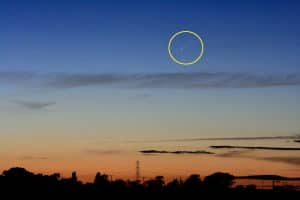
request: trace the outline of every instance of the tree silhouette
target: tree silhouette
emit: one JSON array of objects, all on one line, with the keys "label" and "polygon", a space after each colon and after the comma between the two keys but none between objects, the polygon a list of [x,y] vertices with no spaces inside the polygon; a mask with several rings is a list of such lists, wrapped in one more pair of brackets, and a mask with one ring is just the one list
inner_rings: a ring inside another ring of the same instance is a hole
[{"label": "tree silhouette", "polygon": [[153,179],[151,179],[145,182],[145,184],[148,190],[153,193],[161,192],[164,186],[164,177],[162,176],[157,176]]},{"label": "tree silhouette", "polygon": [[182,199],[213,198],[222,195],[222,198],[259,198],[265,197],[272,198],[282,198],[286,199],[299,196],[300,191],[295,188],[289,187],[276,187],[271,190],[261,189],[257,189],[255,185],[233,187],[235,177],[231,174],[218,172],[208,176],[201,180],[200,175],[196,174],[191,175],[183,182],[176,179],[166,183],[163,176],[158,176],[142,183],[138,181],[126,181],[121,179],[113,180],[109,180],[108,175],[97,172],[93,183],[83,183],[78,180],[76,172],[73,172],[70,178],[62,178],[58,172],[51,175],[35,174],[19,167],[15,167],[4,171],[0,177],[0,198],[3,199],[74,199],[133,199],[137,198],[144,199]]},{"label": "tree silhouette", "polygon": [[233,185],[234,176],[230,174],[226,173],[218,172],[211,175],[205,177],[204,181],[204,185],[211,189],[216,190],[226,190],[231,186]]}]

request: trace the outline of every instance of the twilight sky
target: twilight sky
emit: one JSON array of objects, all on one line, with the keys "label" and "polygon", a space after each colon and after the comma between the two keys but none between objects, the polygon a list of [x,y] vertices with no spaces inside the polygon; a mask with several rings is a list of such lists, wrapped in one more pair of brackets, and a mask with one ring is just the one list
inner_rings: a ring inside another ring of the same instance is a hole
[{"label": "twilight sky", "polygon": [[[145,147],[140,144],[129,145],[127,141],[219,137],[287,136],[299,134],[300,106],[300,63],[299,59],[300,45],[300,3],[296,1],[194,1],[190,0],[174,1],[54,1],[5,1],[0,1],[0,137],[0,158],[6,161],[1,167],[22,163],[25,159],[29,166],[41,166],[33,158],[49,158],[49,163],[59,163],[64,167],[63,160],[73,159],[73,155],[79,152],[98,152],[99,146],[101,152],[106,152],[135,151]],[[167,50],[168,41],[172,34],[183,29],[191,30],[198,33],[204,39],[205,49],[202,59],[196,64],[186,68],[176,64],[170,60]],[[83,167],[86,173],[92,169]],[[167,143],[169,149],[173,145]]]}]

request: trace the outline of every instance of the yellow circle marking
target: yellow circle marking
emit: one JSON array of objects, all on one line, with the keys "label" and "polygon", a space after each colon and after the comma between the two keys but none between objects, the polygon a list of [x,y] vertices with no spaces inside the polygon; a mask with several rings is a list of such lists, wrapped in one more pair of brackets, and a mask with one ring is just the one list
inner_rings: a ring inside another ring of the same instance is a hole
[{"label": "yellow circle marking", "polygon": [[[177,32],[174,34],[172,36],[169,41],[168,46],[168,52],[170,57],[175,63],[186,66],[191,65],[196,63],[200,60],[203,55],[204,49],[204,43],[201,37],[196,33],[192,31],[187,30],[184,30]],[[183,62],[175,58],[173,54],[172,55],[171,47],[173,40],[178,36],[185,33],[187,33],[192,35],[196,37],[199,41],[201,46],[201,50],[199,54],[193,61],[187,62]]]}]

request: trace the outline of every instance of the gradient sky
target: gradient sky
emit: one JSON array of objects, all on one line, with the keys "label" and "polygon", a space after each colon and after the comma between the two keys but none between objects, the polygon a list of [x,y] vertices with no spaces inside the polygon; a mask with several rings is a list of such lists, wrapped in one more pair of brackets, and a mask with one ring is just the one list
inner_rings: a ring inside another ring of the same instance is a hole
[{"label": "gradient sky", "polygon": [[[89,149],[98,148],[104,151],[134,151],[144,147],[142,145],[128,145],[126,141],[139,140],[222,137],[288,136],[299,134],[300,106],[300,63],[299,59],[300,45],[300,1],[194,1],[190,0],[174,1],[36,1],[8,1],[0,1],[0,136],[0,156],[5,162],[1,167],[25,161],[19,158],[49,157],[49,163],[59,163],[64,166],[62,160],[68,157],[70,164],[72,155]],[[171,62],[167,50],[168,40],[174,33],[184,29],[191,30],[200,34],[206,44],[203,58],[196,64],[186,68]],[[34,159],[26,159],[30,166],[39,166]]]}]

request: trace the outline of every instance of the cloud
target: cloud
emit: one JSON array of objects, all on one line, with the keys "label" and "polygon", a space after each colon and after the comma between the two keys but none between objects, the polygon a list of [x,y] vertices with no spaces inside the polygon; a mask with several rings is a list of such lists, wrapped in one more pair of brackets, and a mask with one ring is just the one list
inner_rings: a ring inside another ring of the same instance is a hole
[{"label": "cloud", "polygon": [[265,160],[276,162],[281,162],[290,164],[299,165],[300,165],[300,157],[264,157],[260,159]]},{"label": "cloud", "polygon": [[13,100],[14,103],[22,106],[28,109],[37,110],[45,109],[46,108],[50,106],[55,105],[55,103],[53,102],[43,102],[31,101],[17,100]]},{"label": "cloud", "polygon": [[95,155],[106,155],[115,154],[119,154],[122,152],[119,150],[102,150],[94,149],[91,149],[83,151],[88,154]]},{"label": "cloud", "polygon": [[127,75],[128,76],[117,74],[70,74],[60,73],[56,73],[54,74],[50,74],[48,75],[48,79],[44,84],[44,86],[48,87],[61,88],[69,88],[80,87],[98,85],[98,86],[113,85],[117,83],[123,83],[128,81],[131,77]]},{"label": "cloud", "polygon": [[135,97],[137,99],[146,99],[152,97],[152,95],[150,94],[136,94]]},{"label": "cloud", "polygon": [[295,165],[300,165],[300,157],[290,156],[273,156],[265,157],[262,155],[258,156],[249,154],[246,154],[255,150],[244,150],[242,151],[231,151],[220,154],[217,154],[216,156],[228,158],[232,157],[235,158],[248,158],[258,160],[264,160],[274,162],[278,162]]},{"label": "cloud", "polygon": [[211,88],[241,88],[264,87],[276,86],[293,85],[300,85],[300,75],[276,75],[257,75],[237,73],[215,73],[198,72],[194,73],[155,73],[133,74],[58,74],[46,84],[51,87],[65,88],[95,85],[107,85],[120,84],[125,87],[142,88],[179,88],[183,89],[190,88],[188,89]]},{"label": "cloud", "polygon": [[45,160],[49,158],[47,157],[43,157],[45,156],[40,157],[28,156],[22,156],[18,158],[21,160]]},{"label": "cloud", "polygon": [[35,78],[37,74],[33,72],[17,71],[0,71],[0,82],[10,82],[8,83],[17,82],[21,82],[28,81],[34,79],[34,76]]},{"label": "cloud", "polygon": [[300,136],[266,136],[262,137],[238,137],[214,138],[190,138],[172,139],[153,140],[142,141],[144,140],[128,141],[129,142],[139,142],[137,143],[144,142],[177,142],[202,141],[216,141],[220,140],[221,141],[242,140],[267,140],[280,139],[278,140],[285,139],[296,139],[300,137]]},{"label": "cloud", "polygon": [[141,151],[140,152],[140,153],[147,154],[214,154],[213,152],[203,151],[204,150],[192,151],[168,151],[162,150],[164,151],[160,150],[143,150]]},{"label": "cloud", "polygon": [[300,73],[286,74],[271,74],[263,75],[259,74],[243,73],[217,72],[174,73],[137,73],[131,74],[109,73],[53,73],[44,74],[27,72],[0,72],[0,81],[15,83],[21,81],[38,81],[42,87],[61,89],[65,88],[69,88],[93,86],[106,86],[122,88],[146,88],[191,89],[214,88],[255,88],[266,87],[283,86],[300,85]]},{"label": "cloud", "polygon": [[300,148],[284,147],[272,147],[256,146],[238,146],[222,145],[217,145],[213,146],[209,146],[212,148],[217,149],[241,149],[258,150],[271,150],[288,151],[299,151],[300,149]]},{"label": "cloud", "polygon": [[243,155],[249,152],[254,151],[252,150],[244,150],[242,151],[229,151],[221,154],[217,154],[217,156],[224,157],[240,157],[245,156]]}]

